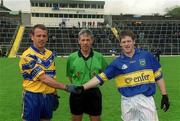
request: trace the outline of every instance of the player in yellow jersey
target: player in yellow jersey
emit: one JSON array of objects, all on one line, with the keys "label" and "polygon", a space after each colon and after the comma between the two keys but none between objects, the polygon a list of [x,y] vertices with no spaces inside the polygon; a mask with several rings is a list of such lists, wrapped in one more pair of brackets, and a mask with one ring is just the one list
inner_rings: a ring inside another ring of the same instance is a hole
[{"label": "player in yellow jersey", "polygon": [[56,92],[56,88],[59,89],[65,90],[69,92],[76,92],[75,86],[71,85],[66,85],[62,83],[56,81],[55,59],[55,54],[53,53],[49,50],[45,48],[46,43],[48,40],[48,31],[47,29],[44,25],[40,24],[36,24],[32,29],[30,35],[31,35],[31,39],[34,43],[23,53],[19,63],[19,65],[22,75],[24,79],[23,80],[23,108],[22,117],[23,121],[49,121],[52,117],[53,109],[54,111],[57,107],[58,101]]}]

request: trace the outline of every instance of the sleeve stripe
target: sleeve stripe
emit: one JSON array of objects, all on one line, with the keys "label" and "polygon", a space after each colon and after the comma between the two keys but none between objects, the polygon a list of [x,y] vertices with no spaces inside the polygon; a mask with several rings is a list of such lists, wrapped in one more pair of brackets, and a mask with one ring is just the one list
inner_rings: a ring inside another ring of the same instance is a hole
[{"label": "sleeve stripe", "polygon": [[22,66],[22,70],[26,70],[34,68],[34,67],[36,63],[36,61],[32,60],[34,61],[28,62],[30,63],[24,64]]},{"label": "sleeve stripe", "polygon": [[49,71],[45,71],[45,75],[46,74],[51,77],[54,77],[56,75],[56,71],[54,70],[47,70]]},{"label": "sleeve stripe", "polygon": [[27,72],[23,73],[23,78],[26,80],[32,80],[36,77],[37,78],[36,76],[43,71],[41,67],[38,66],[34,68],[30,74],[26,73]]},{"label": "sleeve stripe", "polygon": [[163,77],[162,76],[162,69],[160,67],[155,73],[155,78]]},{"label": "sleeve stripe", "polygon": [[98,74],[99,77],[104,81],[105,81],[109,80],[105,74],[106,73],[101,72],[103,73]]},{"label": "sleeve stripe", "polygon": [[97,74],[96,76],[97,78],[100,82],[100,84],[104,83],[104,82]]},{"label": "sleeve stripe", "polygon": [[26,80],[30,80],[31,82],[32,78],[31,75],[27,73],[23,73],[22,75],[25,81]]},{"label": "sleeve stripe", "polygon": [[162,74],[161,76],[155,78],[155,81],[157,81],[161,79],[162,78],[163,78]]},{"label": "sleeve stripe", "polygon": [[108,79],[104,73],[103,72],[95,76],[97,77],[97,78],[100,82],[100,84],[105,83],[103,82],[108,80]]}]

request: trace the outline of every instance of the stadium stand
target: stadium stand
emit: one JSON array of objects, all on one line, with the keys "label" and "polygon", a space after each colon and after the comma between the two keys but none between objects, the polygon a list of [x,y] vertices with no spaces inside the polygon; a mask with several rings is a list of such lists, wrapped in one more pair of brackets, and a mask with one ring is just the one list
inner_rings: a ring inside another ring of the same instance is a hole
[{"label": "stadium stand", "polygon": [[[126,29],[130,29],[133,30],[137,37],[136,42],[137,46],[149,51],[156,49],[160,49],[162,55],[180,55],[180,18],[171,17],[167,16],[161,16],[157,15],[153,16],[146,16],[124,15],[110,15],[105,18],[103,14],[104,6],[105,3],[101,1],[96,6],[94,1],[88,1],[90,2],[80,0],[76,3],[72,1],[64,1],[66,0],[60,2],[56,0],[51,1],[45,0],[47,2],[42,1],[30,0],[32,13],[27,15],[31,17],[31,25],[34,25],[40,22],[44,24],[48,27],[49,33],[49,41],[46,47],[53,51],[56,51],[57,55],[62,56],[66,56],[75,51],[79,48],[77,43],[77,39],[78,33],[82,28],[87,28],[91,29],[95,37],[94,49],[106,55],[111,55],[112,50],[118,53],[122,52],[121,51],[117,37],[119,31]],[[4,47],[8,50],[10,49],[13,43],[20,22],[6,17],[0,17],[0,45]],[[24,34],[17,54],[21,55],[26,48],[30,46],[31,42],[29,35],[29,33],[31,26],[28,25],[25,28]],[[69,21],[68,26],[60,26],[59,23],[66,19]],[[99,12],[100,18],[97,16],[92,16],[97,12]],[[45,9],[47,15],[41,15]],[[57,5],[58,10],[54,10],[54,5]],[[68,16],[65,16],[67,9],[68,11]],[[95,20],[95,26],[92,25]],[[73,17],[69,16],[73,13]],[[77,17],[75,13],[79,13]],[[46,25],[50,23],[51,21],[51,25]],[[63,7],[60,5],[66,5]],[[71,8],[75,5],[75,8]],[[84,13],[82,9],[86,11]],[[26,21],[26,19],[20,18]],[[59,18],[59,21],[55,20]],[[77,20],[75,21],[70,21],[71,20]],[[53,13],[53,16],[50,14]],[[58,13],[58,16],[55,15]],[[56,21],[56,23],[52,22]],[[60,15],[63,14],[63,16]]]},{"label": "stadium stand", "polygon": [[[52,51],[56,51],[57,55],[62,56],[64,56],[70,54],[70,53],[75,51],[79,48],[77,43],[78,33],[79,32],[81,28],[66,28],[52,27],[48,27],[49,33],[49,41],[46,47],[52,50]],[[93,33],[95,37],[94,49],[98,51],[102,52],[106,55],[109,55],[110,53],[110,49],[115,48],[118,46],[116,41],[117,41],[112,32],[110,28],[90,28],[90,29]],[[29,35],[30,27],[26,27],[22,41],[20,47],[21,47],[18,52],[18,56],[19,55],[29,46],[30,46],[31,42]]]},{"label": "stadium stand", "polygon": [[[114,36],[110,28],[102,28],[102,27],[104,20],[104,9],[105,1],[82,0],[75,0],[77,1],[71,0],[60,0],[62,1],[56,0],[51,0],[53,1],[45,0],[30,0],[31,18],[31,24],[32,26],[36,24],[43,24],[47,26],[49,31],[49,41],[47,45],[47,48],[57,52],[57,54],[62,56],[67,55],[72,52],[78,49],[77,38],[78,32],[79,32],[81,28],[90,28],[93,32],[95,35],[95,39],[96,43],[94,46],[95,49],[102,51],[106,54],[110,53],[108,49],[116,45],[107,45],[110,43],[114,42],[115,37]],[[28,33],[30,29],[31,28],[26,26],[23,39],[22,40],[20,47],[21,47],[18,52],[18,55],[21,55],[23,50],[27,48],[29,45],[30,40]]]},{"label": "stadium stand", "polygon": [[10,49],[14,39],[20,23],[19,20],[19,15],[12,15],[11,10],[7,8],[4,6],[2,1],[1,0],[0,11],[0,48],[2,52],[2,56],[7,56],[8,52]]},{"label": "stadium stand", "polygon": [[164,16],[146,16],[138,17],[138,18],[131,15],[132,16],[114,16],[113,21],[113,26],[115,26],[117,27],[119,31],[125,29],[130,29],[134,31],[134,32],[137,36],[137,42],[136,40],[137,45],[145,49],[146,50],[151,51],[151,49],[160,49],[163,55],[179,55],[180,53],[180,18],[176,18],[170,17],[172,18],[167,18]]},{"label": "stadium stand", "polygon": [[[124,15],[124,19],[122,18],[119,20],[113,20],[113,27],[117,28],[118,31],[125,29],[132,29],[137,36],[137,39],[136,44],[140,47],[146,50],[150,51],[153,49],[160,49],[162,54],[165,55],[179,55],[180,53],[180,21],[175,19],[171,20],[165,18],[165,20],[161,18],[161,19],[150,18],[146,19],[143,18],[135,19],[132,17],[127,20]],[[49,39],[49,43],[47,47],[57,52],[58,55],[63,55],[61,56],[67,55],[72,52],[78,49],[77,41],[77,37],[78,33],[80,30],[80,28],[65,28],[53,27],[49,27],[49,31],[50,35]],[[95,40],[94,49],[106,55],[111,55],[110,51],[111,49],[115,49],[118,53],[121,51],[119,45],[118,41],[113,33],[116,30],[106,27],[101,27],[99,28],[90,28],[95,36]],[[27,33],[28,29],[28,27],[22,42],[21,49],[19,52],[19,54],[21,53],[23,48],[24,48],[28,45],[27,43],[29,38]]]}]

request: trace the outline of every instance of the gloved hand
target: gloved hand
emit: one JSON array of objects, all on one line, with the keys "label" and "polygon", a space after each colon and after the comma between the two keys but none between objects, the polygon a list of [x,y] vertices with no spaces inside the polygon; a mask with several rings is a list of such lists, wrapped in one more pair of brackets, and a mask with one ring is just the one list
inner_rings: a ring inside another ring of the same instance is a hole
[{"label": "gloved hand", "polygon": [[54,94],[53,97],[53,111],[56,111],[59,106],[59,98],[61,97],[56,94]]},{"label": "gloved hand", "polygon": [[104,81],[103,81],[98,84],[101,86],[104,84]]},{"label": "gloved hand", "polygon": [[77,92],[77,94],[81,94],[84,93],[84,87],[82,86],[77,86],[76,90]]},{"label": "gloved hand", "polygon": [[84,91],[84,87],[82,86],[68,85],[67,84],[65,90],[72,93],[78,94],[82,94]]},{"label": "gloved hand", "polygon": [[162,95],[161,104],[161,109],[165,110],[163,111],[166,112],[169,108],[170,104],[169,100],[168,95]]}]

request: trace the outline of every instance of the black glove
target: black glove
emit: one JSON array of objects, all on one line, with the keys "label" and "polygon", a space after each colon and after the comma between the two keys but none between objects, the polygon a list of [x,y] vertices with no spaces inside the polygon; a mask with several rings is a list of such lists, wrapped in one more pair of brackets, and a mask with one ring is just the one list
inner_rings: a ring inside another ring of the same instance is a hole
[{"label": "black glove", "polygon": [[168,95],[162,95],[161,104],[161,109],[165,110],[163,111],[166,112],[169,108],[170,104],[169,100]]},{"label": "black glove", "polygon": [[82,86],[68,85],[67,84],[65,90],[72,93],[79,94],[83,93],[84,91],[84,87]]},{"label": "black glove", "polygon": [[84,87],[82,86],[77,86],[76,90],[77,92],[77,94],[82,94],[84,91]]},{"label": "black glove", "polygon": [[101,81],[99,84],[101,87],[104,83],[104,81]]},{"label": "black glove", "polygon": [[54,94],[53,97],[53,111],[56,111],[59,106],[59,98],[61,97],[56,94]]}]

